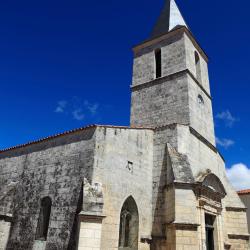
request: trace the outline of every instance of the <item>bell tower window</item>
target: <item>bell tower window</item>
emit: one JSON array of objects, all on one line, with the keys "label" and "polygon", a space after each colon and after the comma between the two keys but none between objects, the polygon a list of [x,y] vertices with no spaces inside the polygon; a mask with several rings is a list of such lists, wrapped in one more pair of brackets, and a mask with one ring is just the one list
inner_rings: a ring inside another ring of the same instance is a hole
[{"label": "bell tower window", "polygon": [[156,67],[155,69],[156,79],[162,77],[162,60],[161,49],[157,49],[156,51],[155,49],[155,67]]},{"label": "bell tower window", "polygon": [[196,52],[195,53],[195,59],[196,73],[196,78],[199,82],[200,84],[201,82],[201,66],[199,54]]}]

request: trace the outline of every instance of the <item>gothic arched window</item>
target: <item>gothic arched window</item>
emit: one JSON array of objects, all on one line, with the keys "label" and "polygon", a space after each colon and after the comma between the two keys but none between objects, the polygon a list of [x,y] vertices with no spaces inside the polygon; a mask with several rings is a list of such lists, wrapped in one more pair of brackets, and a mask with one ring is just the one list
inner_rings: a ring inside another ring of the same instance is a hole
[{"label": "gothic arched window", "polygon": [[195,58],[196,72],[196,78],[201,84],[201,66],[199,54],[196,52],[195,53]]},{"label": "gothic arched window", "polygon": [[39,240],[46,240],[49,226],[50,217],[52,202],[50,198],[51,197],[46,197],[41,200],[41,206],[40,211],[37,228],[36,235],[36,239]]},{"label": "gothic arched window", "polygon": [[158,78],[162,77],[162,60],[161,49],[157,49],[156,51],[155,49],[155,70],[156,78]]},{"label": "gothic arched window", "polygon": [[120,216],[120,222],[119,243],[119,249],[130,249],[137,250],[138,248],[139,218],[137,206],[134,199],[130,196],[125,202],[122,208]]}]

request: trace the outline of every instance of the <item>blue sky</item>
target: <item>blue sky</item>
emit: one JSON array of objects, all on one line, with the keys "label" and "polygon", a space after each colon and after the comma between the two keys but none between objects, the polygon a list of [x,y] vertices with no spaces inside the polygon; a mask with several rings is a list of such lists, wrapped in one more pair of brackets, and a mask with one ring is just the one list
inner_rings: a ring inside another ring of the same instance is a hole
[{"label": "blue sky", "polygon": [[[1,122],[0,129],[0,147],[4,148],[88,124],[98,123],[102,124],[129,125],[130,89],[132,66],[132,53],[131,48],[147,38],[159,14],[164,0],[90,1],[75,0],[67,1],[47,0],[39,1],[1,1],[0,16],[0,82],[1,86],[0,99]],[[250,89],[249,60],[250,56],[249,1],[242,1],[236,4],[231,0],[210,1],[206,0],[200,1],[196,0],[184,1],[176,0],[189,26],[199,42],[209,56],[210,60],[209,68],[216,128],[216,132],[220,149],[226,158],[228,167],[240,162],[250,167],[250,155],[249,151],[250,139],[249,127],[250,119],[249,113],[250,103],[249,93]]]}]

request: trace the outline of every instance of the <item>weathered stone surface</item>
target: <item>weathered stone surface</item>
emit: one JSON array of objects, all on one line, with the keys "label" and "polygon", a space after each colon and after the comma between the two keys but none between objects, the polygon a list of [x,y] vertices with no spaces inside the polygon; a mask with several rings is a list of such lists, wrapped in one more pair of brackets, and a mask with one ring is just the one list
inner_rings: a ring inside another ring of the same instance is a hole
[{"label": "weathered stone surface", "polygon": [[[6,249],[35,249],[43,247],[40,242],[34,241],[40,208],[40,200],[48,195],[52,200],[52,208],[48,236],[45,249],[72,249],[71,238],[75,236],[74,223],[79,201],[83,194],[82,212],[91,215],[103,215],[102,235],[102,249],[108,250],[117,247],[119,228],[119,222],[120,210],[125,199],[131,195],[136,198],[141,218],[141,228],[140,235],[151,235],[151,218],[152,186],[152,182],[153,130],[119,129],[97,127],[92,129],[64,136],[64,138],[56,138],[48,142],[42,142],[38,145],[15,150],[15,152],[2,153],[0,162],[1,170],[0,179],[2,183],[7,183],[2,190],[9,190],[15,181],[16,189],[13,200],[3,196],[0,204],[3,212],[10,206],[13,217],[12,228],[8,244]],[[7,233],[2,232],[1,241],[2,243]],[[128,169],[128,163],[132,163],[133,169]],[[5,230],[4,221],[1,225],[1,230]],[[12,158],[11,153],[19,156]]]},{"label": "weathered stone surface", "polygon": [[[84,132],[70,135],[24,148],[0,154],[0,176],[1,190],[11,183],[17,182],[15,194],[11,204],[13,216],[12,227],[8,244],[6,249],[32,249],[34,241],[40,207],[40,201],[43,197],[48,196],[52,199],[52,210],[46,250],[47,249],[66,249],[69,241],[81,188],[84,177],[91,179],[92,177],[94,157],[94,136],[95,130],[91,129]],[[0,207],[4,206],[6,198],[0,203]]]},{"label": "weathered stone surface", "polygon": [[244,195],[244,193],[240,194],[240,198],[246,207],[247,209],[247,216],[248,224],[249,234],[250,232],[250,189],[247,193],[246,191]]}]

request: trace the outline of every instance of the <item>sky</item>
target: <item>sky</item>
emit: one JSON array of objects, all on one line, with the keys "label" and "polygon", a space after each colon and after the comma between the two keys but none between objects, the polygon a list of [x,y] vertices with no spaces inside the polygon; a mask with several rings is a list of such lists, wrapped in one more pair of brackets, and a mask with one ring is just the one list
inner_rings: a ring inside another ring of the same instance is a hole
[{"label": "sky", "polygon": [[[129,0],[125,1],[109,0],[105,1],[61,0],[47,1],[14,0],[1,2],[0,15],[0,112],[1,116],[0,131],[0,148],[6,148],[89,124],[129,125],[130,101],[130,87],[132,75],[132,47],[148,38],[163,5],[163,0]],[[232,0],[213,1],[209,0],[194,0],[186,1],[176,0],[189,27],[199,43],[209,56],[209,67],[217,143],[219,149],[225,157],[229,176],[237,189],[250,187],[250,136],[249,129],[250,87],[249,60],[250,56],[249,1],[241,1],[237,4]]]}]

